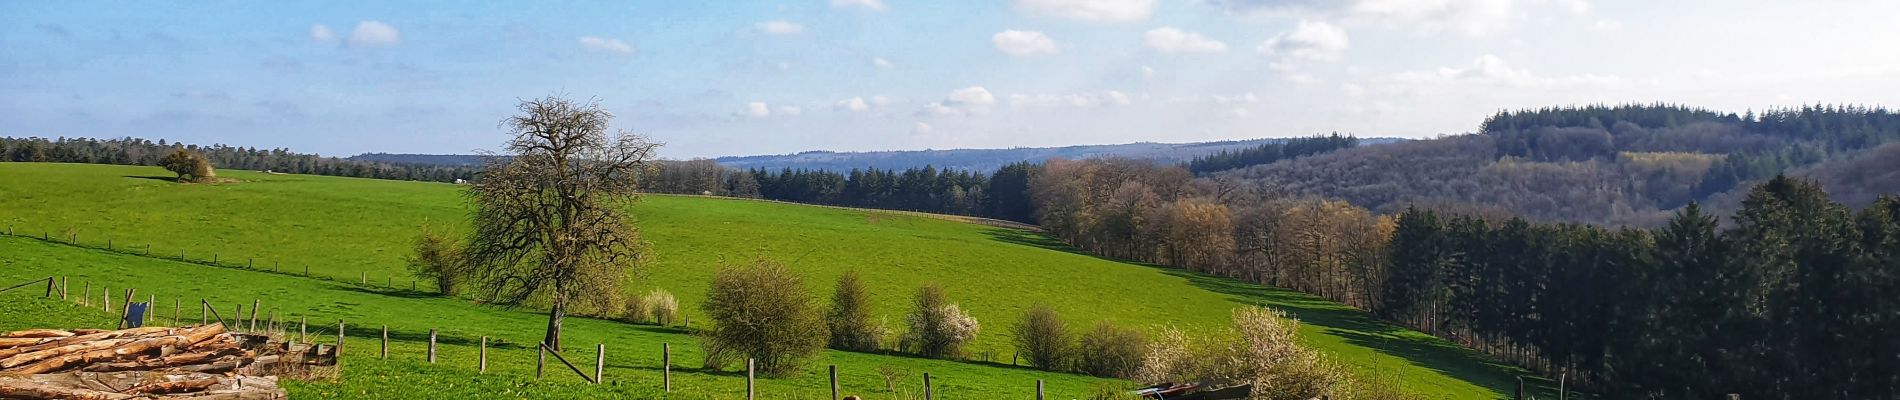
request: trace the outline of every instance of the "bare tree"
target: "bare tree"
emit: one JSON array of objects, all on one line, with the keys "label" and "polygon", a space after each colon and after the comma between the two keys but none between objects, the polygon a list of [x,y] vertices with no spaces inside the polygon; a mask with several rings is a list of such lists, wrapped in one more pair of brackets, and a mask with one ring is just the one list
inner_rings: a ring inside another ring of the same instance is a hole
[{"label": "bare tree", "polygon": [[544,299],[550,303],[545,343],[559,351],[562,322],[568,305],[586,294],[616,293],[637,265],[645,246],[625,210],[637,197],[637,173],[651,162],[659,145],[640,135],[623,132],[609,135],[607,127],[612,115],[595,101],[581,102],[552,97],[521,101],[519,114],[501,122],[514,136],[506,145],[504,157],[491,157],[467,196],[473,206],[474,230],[469,240],[466,260],[474,281],[493,301],[514,306],[531,299]]}]

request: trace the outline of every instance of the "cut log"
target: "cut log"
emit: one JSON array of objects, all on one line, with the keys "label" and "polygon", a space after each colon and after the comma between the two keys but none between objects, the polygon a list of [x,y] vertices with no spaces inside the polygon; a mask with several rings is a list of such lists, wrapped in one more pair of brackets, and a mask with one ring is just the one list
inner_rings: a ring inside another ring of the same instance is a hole
[{"label": "cut log", "polygon": [[116,400],[137,398],[137,396],[81,388],[67,387],[21,380],[0,380],[0,398],[13,399],[61,399],[84,400]]},{"label": "cut log", "polygon": [[96,363],[83,367],[82,371],[93,372],[112,372],[119,371],[152,370],[203,363],[222,357],[228,356],[243,355],[245,351],[234,348],[223,348],[214,350],[170,355],[129,361],[106,363]]},{"label": "cut log", "polygon": [[67,337],[74,336],[73,332],[61,330],[49,329],[30,329],[0,333],[0,338],[38,338],[61,337]]},{"label": "cut log", "polygon": [[0,359],[0,371],[9,371],[16,367],[64,355],[107,349],[129,342],[131,339],[107,339],[77,343],[18,355],[4,359]]},{"label": "cut log", "polygon": [[203,377],[203,378],[166,381],[139,385],[120,391],[120,393],[135,394],[165,394],[201,391],[218,384],[220,380],[216,377]]},{"label": "cut log", "polygon": [[[22,375],[47,373],[61,370],[76,363],[103,360],[113,360],[133,358],[137,355],[165,346],[186,346],[207,340],[223,332],[223,326],[219,324],[191,328],[182,334],[139,339],[115,339],[75,345],[78,349],[68,349],[64,351],[49,350],[21,355],[5,361],[0,361],[0,372]],[[31,364],[21,365],[27,362],[34,362]]]},{"label": "cut log", "polygon": [[17,355],[63,346],[86,342],[130,336],[141,336],[159,332],[163,332],[175,328],[149,327],[131,329],[115,331],[107,331],[79,334],[75,336],[60,338],[55,338],[37,345],[30,346],[0,349],[0,360]]}]

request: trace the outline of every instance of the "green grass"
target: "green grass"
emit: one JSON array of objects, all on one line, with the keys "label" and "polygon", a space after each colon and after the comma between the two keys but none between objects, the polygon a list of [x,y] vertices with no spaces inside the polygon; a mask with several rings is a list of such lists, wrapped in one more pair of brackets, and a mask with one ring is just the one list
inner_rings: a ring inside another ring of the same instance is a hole
[{"label": "green grass", "polygon": [[[649,196],[632,210],[653,251],[634,292],[658,286],[674,292],[692,315],[719,263],[769,256],[807,275],[807,284],[823,299],[836,276],[851,268],[862,272],[879,314],[896,326],[918,285],[934,281],[984,325],[973,350],[995,352],[1006,364],[1010,350],[1007,333],[1021,311],[1036,303],[1049,304],[1075,323],[1109,320],[1153,330],[1170,324],[1191,331],[1221,328],[1236,305],[1265,304],[1281,308],[1304,320],[1302,340],[1368,373],[1397,374],[1406,388],[1437,398],[1498,398],[1510,393],[1517,372],[1438,339],[1371,320],[1364,313],[1302,294],[1164,268],[1120,262],[1079,254],[1040,235],[927,218],[739,200]],[[77,236],[81,245],[142,252],[148,243],[154,256],[209,260],[215,253],[221,265],[281,270],[284,274],[261,273],[54,247],[20,238],[1,242],[0,261],[32,265],[0,269],[0,281],[69,273],[102,284],[217,299],[224,308],[259,297],[291,312],[389,325],[411,338],[433,326],[467,339],[484,334],[532,344],[545,320],[529,311],[497,309],[400,290],[376,289],[385,281],[406,290],[409,282],[401,261],[418,226],[425,223],[457,230],[466,216],[457,187],[444,184],[220,171],[242,183],[222,185],[181,185],[158,179],[166,174],[156,167],[0,163],[0,224],[20,235]],[[946,394],[1016,396],[1035,379],[1050,379],[1051,389],[1079,393],[1100,380],[991,365],[828,351],[820,363],[840,363],[848,378],[883,385],[872,369],[887,363],[932,373]],[[569,343],[608,343],[611,365],[620,364],[633,376],[658,363],[614,362],[613,348],[647,348],[648,359],[657,359],[658,342],[674,342],[679,365],[697,365],[696,344],[679,332],[583,319],[570,326]],[[455,373],[441,375],[493,394],[522,382]],[[822,367],[806,378],[770,381],[777,391],[822,388]],[[373,382],[346,381],[338,393],[376,393],[404,386],[395,380],[382,386]],[[729,394],[731,376],[705,373],[697,390]],[[146,270],[178,271],[185,276],[159,275],[136,279],[127,274]],[[414,371],[417,365],[390,365],[370,371]],[[319,280],[298,278],[306,264]],[[355,284],[367,273],[370,287]]]}]

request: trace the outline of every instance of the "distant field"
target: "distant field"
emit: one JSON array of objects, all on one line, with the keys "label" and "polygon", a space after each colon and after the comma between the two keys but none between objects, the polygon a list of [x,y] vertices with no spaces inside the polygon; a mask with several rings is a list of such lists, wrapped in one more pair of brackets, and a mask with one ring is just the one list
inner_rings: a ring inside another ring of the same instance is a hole
[{"label": "distant field", "polygon": [[[1430,336],[1371,321],[1365,314],[1309,296],[1168,269],[1112,261],[1076,253],[1037,234],[925,218],[753,201],[652,196],[632,210],[654,252],[636,291],[660,286],[674,292],[693,315],[719,262],[769,256],[805,273],[813,291],[825,299],[836,276],[853,267],[863,272],[879,314],[896,327],[917,285],[935,281],[984,324],[973,351],[993,350],[1005,364],[1010,352],[1007,333],[1022,309],[1045,302],[1079,323],[1108,319],[1149,329],[1170,325],[1196,331],[1225,325],[1231,309],[1247,303],[1282,307],[1304,320],[1303,340],[1364,370],[1399,376],[1406,388],[1442,398],[1499,398],[1515,384],[1513,371]],[[416,331],[435,325],[468,336],[486,334],[531,343],[545,320],[529,312],[490,309],[454,300],[362,289],[355,284],[365,273],[374,287],[388,281],[405,290],[410,282],[400,263],[418,226],[458,227],[465,217],[457,186],[443,184],[219,171],[243,182],[226,185],[180,185],[152,178],[169,175],[155,167],[0,163],[0,225],[22,235],[77,236],[82,245],[141,249],[148,243],[154,256],[209,260],[215,252],[221,264],[300,274],[306,264],[313,275],[333,281],[215,268],[55,246],[22,239],[0,240],[0,280],[13,281],[56,273],[81,275],[112,287],[134,282],[160,293],[184,292],[233,304],[256,297],[304,299],[278,306]],[[946,380],[957,367],[1000,385],[966,387],[967,392],[1001,396],[1022,385],[1002,380],[1034,380],[1027,370],[829,351],[825,358],[864,373],[882,363],[917,363]],[[696,364],[692,339],[677,333],[602,321],[576,321],[571,343],[607,342],[609,347],[656,348],[659,342],[675,342],[678,360]],[[1098,380],[1066,374],[1036,374],[1065,389],[1079,391]],[[774,383],[793,388],[811,386],[810,380]],[[173,271],[187,275],[141,276],[154,271]],[[708,383],[728,376],[707,374]]]}]

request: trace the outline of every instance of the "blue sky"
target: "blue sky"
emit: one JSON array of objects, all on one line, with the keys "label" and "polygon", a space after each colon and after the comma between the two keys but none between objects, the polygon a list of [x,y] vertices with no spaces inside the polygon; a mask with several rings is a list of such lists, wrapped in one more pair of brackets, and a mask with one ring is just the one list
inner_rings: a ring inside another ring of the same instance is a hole
[{"label": "blue sky", "polygon": [[1900,1],[1841,0],[1811,2],[1519,0],[1013,0],[988,1],[808,0],[792,1],[512,3],[434,2],[146,2],[108,6],[78,2],[5,2],[0,10],[0,135],[160,138],[347,155],[365,152],[463,153],[498,146],[505,136],[497,126],[519,99],[556,94],[597,99],[617,115],[615,126],[668,143],[662,155],[676,158],[830,150],[940,149],[1282,137],[1336,131],[1368,136],[1424,137],[1468,131],[1497,109],[1606,102],[1676,102],[1735,111],[1816,103],[1900,104]]}]

